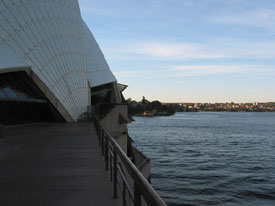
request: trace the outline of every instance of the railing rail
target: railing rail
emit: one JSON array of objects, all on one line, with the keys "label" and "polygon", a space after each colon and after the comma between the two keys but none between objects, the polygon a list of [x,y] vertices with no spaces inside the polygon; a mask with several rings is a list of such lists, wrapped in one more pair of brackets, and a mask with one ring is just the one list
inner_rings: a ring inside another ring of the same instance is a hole
[{"label": "railing rail", "polygon": [[[166,206],[165,202],[161,198],[158,194],[137,168],[128,157],[113,137],[109,134],[96,116],[94,116],[94,123],[96,128],[98,132],[99,143],[101,147],[102,155],[104,155],[104,159],[106,164],[105,168],[110,171],[110,178],[113,183],[113,197],[117,199],[117,192],[118,184],[121,188],[121,183],[118,182],[118,174],[120,175],[122,182],[122,188],[123,206],[128,205],[127,203],[126,192],[128,192],[128,199],[132,200],[135,206],[141,206],[141,196],[144,200],[149,206]],[[118,156],[120,161],[133,181],[134,187],[133,191],[124,173],[123,169],[118,162]]]}]

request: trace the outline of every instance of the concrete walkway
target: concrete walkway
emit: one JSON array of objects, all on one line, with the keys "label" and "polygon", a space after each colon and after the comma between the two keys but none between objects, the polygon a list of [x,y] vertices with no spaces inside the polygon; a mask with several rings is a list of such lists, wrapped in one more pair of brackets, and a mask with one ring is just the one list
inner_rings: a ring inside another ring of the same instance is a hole
[{"label": "concrete walkway", "polygon": [[116,206],[121,205],[121,200],[114,200],[112,197],[112,184],[109,180],[108,172],[105,169],[103,158],[101,155],[96,134],[94,128],[91,123],[72,124],[60,123],[39,123],[27,125],[4,127],[5,138],[0,139],[0,206],[88,206]]}]

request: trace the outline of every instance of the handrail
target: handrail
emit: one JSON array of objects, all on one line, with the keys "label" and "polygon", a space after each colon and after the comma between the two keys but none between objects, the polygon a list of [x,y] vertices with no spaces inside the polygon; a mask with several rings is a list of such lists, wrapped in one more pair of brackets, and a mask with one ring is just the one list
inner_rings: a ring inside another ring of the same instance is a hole
[{"label": "handrail", "polygon": [[[101,144],[102,154],[104,154],[106,163],[106,170],[108,170],[109,161],[110,161],[110,165],[113,165],[113,168],[110,168],[112,173],[114,173],[110,175],[113,176],[113,186],[114,198],[117,198],[117,171],[119,171],[117,163],[117,156],[119,156],[121,161],[134,182],[134,206],[141,206],[141,196],[149,206],[166,206],[166,204],[161,198],[155,190],[146,179],[133,163],[127,156],[120,146],[113,137],[109,134],[96,116],[94,116],[95,123],[99,130],[99,143]],[[112,145],[113,148],[112,155],[109,150],[109,145]],[[109,159],[109,156],[113,158]],[[125,205],[124,202],[123,200],[123,205]],[[125,199],[125,197],[122,198]]]},{"label": "handrail", "polygon": [[130,190],[130,186],[129,183],[127,181],[125,176],[123,170],[119,164],[118,165],[118,170],[120,174],[123,181],[124,183],[125,181],[126,186],[125,184],[127,191],[128,189],[129,194],[131,199],[134,200],[134,195],[131,189]]}]

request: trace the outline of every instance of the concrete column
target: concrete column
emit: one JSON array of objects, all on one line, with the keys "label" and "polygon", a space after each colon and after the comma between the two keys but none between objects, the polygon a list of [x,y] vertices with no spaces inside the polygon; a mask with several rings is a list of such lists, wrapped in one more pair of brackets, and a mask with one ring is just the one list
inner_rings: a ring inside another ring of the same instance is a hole
[{"label": "concrete column", "polygon": [[122,101],[122,99],[119,91],[117,85],[116,81],[114,84],[113,82],[113,91],[115,96],[116,102],[117,103],[121,103]]}]

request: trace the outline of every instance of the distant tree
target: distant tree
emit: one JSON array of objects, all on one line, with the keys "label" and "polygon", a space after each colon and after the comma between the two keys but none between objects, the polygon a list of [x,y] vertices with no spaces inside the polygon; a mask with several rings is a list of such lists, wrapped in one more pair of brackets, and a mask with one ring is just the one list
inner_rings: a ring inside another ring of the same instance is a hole
[{"label": "distant tree", "polygon": [[176,111],[174,107],[172,106],[168,106],[167,112],[169,113],[167,114],[171,114],[170,115],[175,113]]},{"label": "distant tree", "polygon": [[147,100],[146,99],[144,95],[142,98],[142,101],[141,101],[143,105],[144,107],[145,105]]},{"label": "distant tree", "polygon": [[131,97],[130,99],[129,97],[126,101],[126,103],[130,104],[132,101]]},{"label": "distant tree", "polygon": [[154,100],[156,101],[153,101],[151,102],[152,108],[158,110],[156,111],[161,111],[162,106],[161,102]]},{"label": "distant tree", "polygon": [[152,104],[151,102],[147,101],[144,106],[144,110],[147,111],[151,111],[153,109]]},{"label": "distant tree", "polygon": [[167,111],[167,106],[166,105],[162,105],[161,110],[162,111]]},{"label": "distant tree", "polygon": [[128,107],[128,113],[132,115],[142,114],[146,111],[148,111],[156,115],[161,111],[166,112],[168,113],[166,114],[174,114],[177,110],[175,109],[177,109],[176,105],[162,105],[161,102],[160,102],[156,100],[151,102],[149,101],[143,96],[141,102],[141,104],[135,104],[135,106],[133,106],[133,102],[131,98],[129,98],[127,99]]}]

